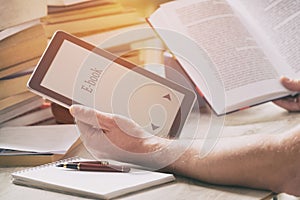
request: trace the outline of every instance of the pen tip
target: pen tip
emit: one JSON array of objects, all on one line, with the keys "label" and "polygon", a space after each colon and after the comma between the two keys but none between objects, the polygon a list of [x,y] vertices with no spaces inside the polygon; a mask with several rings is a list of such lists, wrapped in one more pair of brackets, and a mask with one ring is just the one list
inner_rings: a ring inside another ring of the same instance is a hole
[{"label": "pen tip", "polygon": [[65,165],[63,164],[57,164],[56,167],[63,167]]}]

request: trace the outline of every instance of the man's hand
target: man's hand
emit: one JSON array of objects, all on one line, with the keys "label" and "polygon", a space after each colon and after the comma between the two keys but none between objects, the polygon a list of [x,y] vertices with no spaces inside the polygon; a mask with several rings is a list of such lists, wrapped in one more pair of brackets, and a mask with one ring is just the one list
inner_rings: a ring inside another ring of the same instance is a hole
[{"label": "man's hand", "polygon": [[[274,101],[275,104],[289,111],[300,111],[300,96],[298,95],[294,97],[288,97],[284,98]],[[291,91],[300,92],[300,80],[292,80],[285,77],[282,77],[281,80],[282,85],[284,86]]]},{"label": "man's hand", "polygon": [[200,139],[193,140],[192,142],[184,140],[171,140],[151,135],[145,131],[133,121],[124,117],[100,112],[93,109],[77,105],[73,105],[70,110],[76,121],[81,133],[81,138],[85,146],[94,157],[98,159],[108,158],[132,163],[145,166],[154,169],[162,169],[174,173],[211,183],[225,185],[236,185],[271,190],[277,193],[283,192],[299,196],[300,172],[299,173],[300,163],[299,155],[300,149],[300,126],[281,134],[254,134],[231,138],[226,137],[219,140],[212,152],[203,158],[201,155],[201,150],[204,140]]},{"label": "man's hand", "polygon": [[99,159],[104,158],[108,158],[123,161],[132,161],[137,158],[136,155],[148,153],[155,150],[155,144],[152,145],[152,140],[158,141],[160,139],[145,131],[137,124],[133,121],[123,116],[100,112],[94,109],[79,105],[72,105],[69,112],[74,116],[75,119],[81,134],[81,139],[86,147],[93,156]]}]

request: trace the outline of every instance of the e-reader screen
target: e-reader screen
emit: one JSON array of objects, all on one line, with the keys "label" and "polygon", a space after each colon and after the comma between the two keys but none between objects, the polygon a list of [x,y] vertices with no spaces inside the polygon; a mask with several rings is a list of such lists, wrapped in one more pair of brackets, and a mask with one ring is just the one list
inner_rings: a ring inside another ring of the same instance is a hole
[{"label": "e-reader screen", "polygon": [[35,92],[67,108],[72,104],[77,103],[92,107],[100,111],[123,115],[132,119],[146,130],[157,135],[165,135],[176,136],[182,127],[192,107],[195,100],[195,96],[194,92],[148,71],[116,56],[110,53],[98,48],[64,32],[57,32],[48,46],[32,76],[28,84],[29,88]]}]

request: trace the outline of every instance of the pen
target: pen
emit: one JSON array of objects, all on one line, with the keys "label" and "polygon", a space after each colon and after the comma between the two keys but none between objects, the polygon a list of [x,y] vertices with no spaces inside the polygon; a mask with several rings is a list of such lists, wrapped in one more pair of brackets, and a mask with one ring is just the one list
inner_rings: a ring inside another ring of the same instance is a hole
[{"label": "pen", "polygon": [[108,172],[129,172],[130,170],[130,168],[126,166],[116,165],[108,164],[90,163],[84,163],[78,162],[80,163],[73,163],[59,164],[55,166],[58,167],[62,167],[70,169],[73,169],[81,171],[91,171]]},{"label": "pen", "polygon": [[98,164],[107,165],[110,163],[107,161],[82,161],[78,162],[68,162],[71,163],[77,164],[80,163],[85,163]]}]

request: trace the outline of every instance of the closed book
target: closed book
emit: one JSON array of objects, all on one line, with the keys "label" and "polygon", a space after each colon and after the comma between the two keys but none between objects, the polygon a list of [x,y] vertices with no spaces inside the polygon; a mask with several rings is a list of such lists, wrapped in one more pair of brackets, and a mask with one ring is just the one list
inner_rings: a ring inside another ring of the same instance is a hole
[{"label": "closed book", "polygon": [[[132,49],[132,44],[142,41],[157,37],[156,36],[156,34],[146,22],[143,23],[135,24],[110,30],[100,33],[83,37],[81,38],[84,40],[97,46],[98,47],[105,49],[110,52],[115,53],[122,51],[131,51]],[[130,37],[133,35],[134,33],[134,37]]]},{"label": "closed book", "polygon": [[38,95],[36,95],[31,92],[27,91],[28,92],[25,92],[15,95],[0,100],[0,115],[1,115],[9,110],[13,107],[15,108],[16,106],[17,105],[23,104],[21,103],[36,96]]},{"label": "closed book", "polygon": [[50,6],[67,6],[71,5],[78,4],[91,1],[92,0],[47,0],[47,5]]},{"label": "closed book", "polygon": [[0,124],[4,122],[14,118],[30,111],[30,110],[34,110],[37,108],[41,107],[45,104],[45,100],[41,97],[36,95],[37,96],[32,96],[32,97],[14,105],[0,111]]},{"label": "closed book", "polygon": [[23,23],[19,25],[13,26],[0,31],[0,41],[13,35],[24,30],[34,26],[35,25],[39,24],[40,23],[40,19],[37,19]]},{"label": "closed book", "polygon": [[21,115],[9,120],[4,122],[0,124],[0,127],[5,127],[22,126],[26,126],[33,125],[46,120],[47,120],[54,117],[53,116],[50,106],[41,106],[43,107],[39,107],[33,110],[31,110]]},{"label": "closed book", "polygon": [[40,58],[39,55],[38,57],[22,62],[8,67],[0,70],[0,79],[10,76],[12,76],[19,73],[30,70],[33,71],[33,70],[37,64]]},{"label": "closed book", "polygon": [[34,26],[17,33],[0,41],[0,69],[2,70],[11,66],[30,60],[37,57],[41,56],[43,52],[47,45],[47,39],[45,33],[41,24],[39,24]]},{"label": "closed book", "polygon": [[110,4],[98,6],[83,8],[81,9],[68,11],[50,14],[40,19],[44,23],[58,23],[68,21],[72,21],[77,20],[94,17],[103,16],[111,14],[121,13],[124,9],[121,4],[117,3],[115,4]]},{"label": "closed book", "polygon": [[49,0],[47,1],[48,7],[48,14],[63,12],[75,10],[77,10],[90,7],[100,6],[116,2],[116,0],[69,0],[71,1],[65,0]]},{"label": "closed book", "polygon": [[8,167],[14,166],[12,167],[25,166],[34,166],[41,165],[47,163],[56,161],[63,158],[64,154],[43,153],[29,153],[23,152],[22,156],[21,154],[17,155],[1,154],[0,152],[0,166],[4,166]]},{"label": "closed book", "polygon": [[6,29],[6,28],[21,24],[35,19],[38,19],[46,15],[47,15],[47,1],[45,0],[9,0],[10,1],[5,0],[1,0],[0,12],[1,14],[0,26],[0,30]]},{"label": "closed book", "polygon": [[46,33],[47,37],[50,38],[57,30],[61,30],[78,36],[82,36],[103,31],[107,30],[121,27],[145,22],[145,21],[134,9],[130,9],[125,12],[120,13],[116,14],[96,17],[87,18],[79,20],[69,21],[64,22],[60,23],[43,23]]},{"label": "closed book", "polygon": [[29,81],[30,74],[26,74],[26,75],[21,76],[3,80],[0,80],[0,91],[1,91],[0,95],[0,99],[3,99],[8,97],[11,96],[28,91],[27,87],[26,86],[28,79]]},{"label": "closed book", "polygon": [[42,126],[31,126],[9,127],[5,127],[0,129],[0,166],[34,166],[44,164],[55,161],[62,158],[66,153],[76,147],[80,142],[78,133],[75,125],[44,125]]}]

